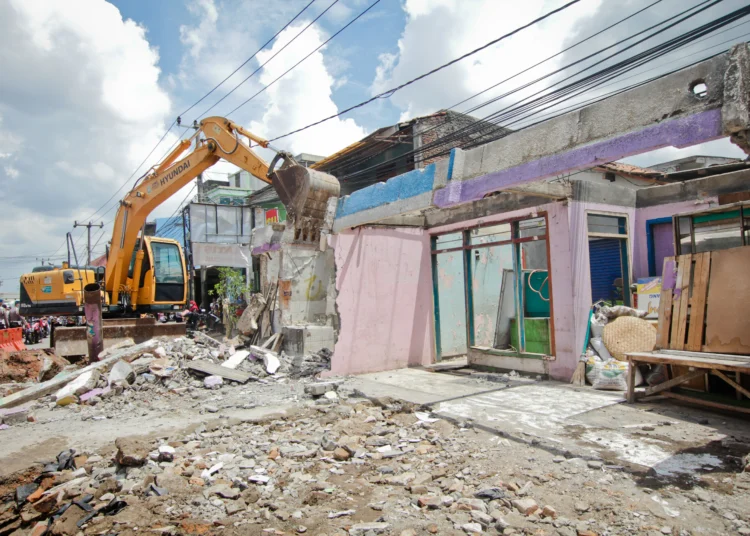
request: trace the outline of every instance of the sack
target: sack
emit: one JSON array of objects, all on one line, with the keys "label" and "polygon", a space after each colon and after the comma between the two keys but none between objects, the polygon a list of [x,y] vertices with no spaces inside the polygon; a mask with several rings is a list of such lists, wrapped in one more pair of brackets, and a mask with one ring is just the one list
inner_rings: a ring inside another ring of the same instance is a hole
[{"label": "sack", "polygon": [[640,318],[642,318],[646,316],[648,312],[621,305],[617,305],[615,306],[604,306],[600,308],[600,312],[610,320],[612,320],[624,316],[630,316]]},{"label": "sack", "polygon": [[596,376],[595,367],[597,367],[596,369],[598,372],[598,367],[603,361],[592,349],[588,349],[586,356],[587,358],[585,368],[585,373],[586,379],[588,383],[593,385]]},{"label": "sack", "polygon": [[[589,359],[587,363],[586,377],[595,389],[606,390],[627,391],[627,380],[630,363],[612,359],[606,362]],[[644,381],[637,367],[635,373],[635,386],[639,385]]]},{"label": "sack", "polygon": [[601,338],[594,337],[590,341],[591,345],[596,353],[601,357],[602,361],[608,361],[613,359],[613,358],[603,342]]}]

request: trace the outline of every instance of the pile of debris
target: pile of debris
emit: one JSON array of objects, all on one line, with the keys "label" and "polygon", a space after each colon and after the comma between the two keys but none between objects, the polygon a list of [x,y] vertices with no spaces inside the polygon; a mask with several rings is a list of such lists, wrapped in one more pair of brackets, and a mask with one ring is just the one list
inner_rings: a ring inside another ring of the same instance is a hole
[{"label": "pile of debris", "polygon": [[[733,496],[717,489],[699,488],[687,500],[675,488],[647,489],[636,483],[631,474],[602,460],[560,456],[476,430],[468,423],[451,424],[414,405],[385,398],[359,399],[340,386],[337,400],[322,405],[312,401],[290,414],[243,420],[223,419],[204,424],[192,432],[167,435],[154,439],[118,438],[113,448],[100,453],[63,451],[53,463],[44,465],[32,481],[22,482],[0,507],[0,534],[71,536],[75,535],[152,533],[165,534],[326,534],[340,536],[442,534],[545,534],[565,536],[652,534],[747,534],[750,529],[747,502],[736,498],[750,487],[750,481],[737,477]],[[315,395],[327,400],[337,387],[321,383]]]},{"label": "pile of debris", "polygon": [[[192,338],[156,338],[137,345],[129,339],[100,353],[100,361],[82,368],[71,366],[50,352],[15,352],[7,361],[15,363],[24,358],[29,363],[38,363],[28,356],[44,355],[46,360],[39,359],[37,368],[28,367],[27,374],[43,380],[39,383],[10,384],[16,389],[6,389],[0,403],[0,429],[35,420],[34,411],[40,408],[68,407],[78,411],[83,407],[107,405],[126,391],[137,390],[144,396],[159,394],[182,394],[196,387],[215,389],[227,382],[231,385],[242,385],[250,381],[268,383],[314,376],[330,367],[330,352],[326,349],[315,355],[292,358],[268,349],[269,344],[236,350],[232,345],[224,343],[197,331]],[[103,415],[90,415],[95,419],[108,417]]]},{"label": "pile of debris", "polygon": [[[52,378],[70,364],[67,360],[57,356],[53,351],[48,349],[13,351],[0,348],[0,385],[36,383],[45,381]],[[14,389],[10,386],[3,389],[2,395],[9,394]]]}]

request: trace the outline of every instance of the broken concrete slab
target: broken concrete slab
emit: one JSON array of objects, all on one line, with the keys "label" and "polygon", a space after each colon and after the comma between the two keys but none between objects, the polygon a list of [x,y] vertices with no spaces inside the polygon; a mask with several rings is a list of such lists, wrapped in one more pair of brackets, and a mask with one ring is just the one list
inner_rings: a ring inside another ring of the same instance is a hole
[{"label": "broken concrete slab", "polygon": [[119,438],[114,442],[117,449],[116,458],[117,463],[123,466],[129,466],[133,467],[142,465],[145,463],[149,453],[149,448],[147,442],[132,438]]},{"label": "broken concrete slab", "polygon": [[241,334],[247,336],[252,335],[258,329],[257,320],[266,305],[266,301],[261,293],[251,294],[250,304],[245,309],[237,323],[236,327]]},{"label": "broken concrete slab", "polygon": [[328,392],[336,391],[340,385],[341,385],[342,381],[326,381],[324,382],[318,382],[307,384],[304,389],[305,393],[309,394],[313,396],[321,396]]},{"label": "broken concrete slab", "polygon": [[270,374],[275,374],[281,366],[278,356],[275,352],[258,346],[250,346],[250,351],[255,358],[263,361],[266,371]]},{"label": "broken concrete slab", "polygon": [[8,425],[17,425],[26,422],[31,409],[31,403],[7,409],[0,409],[0,423]]},{"label": "broken concrete slab", "polygon": [[0,398],[0,408],[13,407],[49,394],[59,389],[80,376],[92,370],[100,370],[108,368],[121,359],[128,361],[134,359],[159,345],[159,340],[150,340],[140,344],[115,350],[108,354],[109,350],[105,350],[101,355],[107,355],[104,359],[80,369],[62,372],[50,380],[16,393]]},{"label": "broken concrete slab", "polygon": [[238,365],[242,363],[250,354],[250,352],[246,350],[239,350],[227,359],[221,366],[232,369],[236,369]]},{"label": "broken concrete slab", "polygon": [[77,378],[62,388],[55,394],[56,400],[60,405],[67,405],[65,404],[60,404],[60,402],[68,399],[72,396],[78,396],[94,389],[99,379],[100,374],[99,371],[94,369],[82,374]]},{"label": "broken concrete slab", "polygon": [[196,360],[188,363],[187,368],[203,374],[221,376],[222,378],[240,383],[245,383],[251,379],[258,379],[249,373],[235,370],[203,360]]}]

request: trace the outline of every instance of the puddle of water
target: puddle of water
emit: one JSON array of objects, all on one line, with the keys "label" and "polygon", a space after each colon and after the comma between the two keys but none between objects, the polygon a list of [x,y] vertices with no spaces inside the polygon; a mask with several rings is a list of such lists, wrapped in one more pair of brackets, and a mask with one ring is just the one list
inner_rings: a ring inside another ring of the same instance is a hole
[{"label": "puddle of water", "polygon": [[715,469],[723,466],[723,461],[718,457],[708,453],[679,453],[675,454],[662,448],[659,444],[669,444],[661,440],[637,438],[610,431],[599,430],[587,432],[581,435],[582,439],[596,444],[613,452],[621,459],[625,461],[654,469],[655,473],[660,476],[673,477],[688,475],[693,475],[697,472]]}]

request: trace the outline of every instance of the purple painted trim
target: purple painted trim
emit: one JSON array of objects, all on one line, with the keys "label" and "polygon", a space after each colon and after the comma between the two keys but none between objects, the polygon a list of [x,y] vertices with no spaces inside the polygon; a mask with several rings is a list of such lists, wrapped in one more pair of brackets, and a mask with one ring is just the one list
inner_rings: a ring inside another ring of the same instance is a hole
[{"label": "purple painted trim", "polygon": [[708,141],[722,137],[721,109],[714,109],[686,117],[667,121],[613,138],[583,146],[563,153],[545,157],[523,164],[464,181],[452,181],[445,188],[435,191],[434,204],[439,207],[447,207],[478,200],[490,193],[512,186],[557,175],[566,172],[589,168],[601,164],[668,146],[685,147]]},{"label": "purple painted trim", "polygon": [[668,289],[666,290],[674,289],[676,285],[676,278],[675,261],[668,261],[665,263],[664,270],[662,276],[662,289]]},{"label": "purple painted trim", "polygon": [[252,255],[257,255],[272,251],[276,251],[281,249],[280,243],[275,243],[273,244],[265,244],[261,246],[257,247],[252,250]]}]

